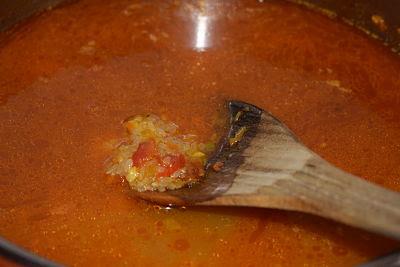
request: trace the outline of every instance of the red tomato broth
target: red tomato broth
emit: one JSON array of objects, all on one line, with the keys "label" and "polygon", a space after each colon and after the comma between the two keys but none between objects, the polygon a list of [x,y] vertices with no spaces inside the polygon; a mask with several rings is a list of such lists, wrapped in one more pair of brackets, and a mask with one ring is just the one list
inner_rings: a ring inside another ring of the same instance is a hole
[{"label": "red tomato broth", "polygon": [[214,14],[209,47],[204,53],[193,50],[193,22],[189,11],[199,7],[178,2],[153,2],[135,6],[128,17],[123,13],[132,1],[84,0],[46,13],[30,21],[5,41],[0,49],[1,127],[0,234],[5,237],[35,252],[68,265],[192,265],[197,266],[220,265],[299,265],[326,266],[353,265],[399,247],[396,242],[309,215],[283,211],[251,209],[197,208],[163,210],[130,196],[127,184],[104,174],[104,162],[121,134],[120,121],[132,114],[152,113],[166,116],[182,127],[183,131],[196,133],[204,142],[214,133],[222,133],[216,127],[224,122],[224,101],[230,99],[247,101],[269,110],[284,121],[309,147],[337,166],[381,185],[400,191],[400,82],[398,78],[400,61],[384,47],[351,28],[294,5],[283,2],[232,1],[214,4],[210,7]]}]

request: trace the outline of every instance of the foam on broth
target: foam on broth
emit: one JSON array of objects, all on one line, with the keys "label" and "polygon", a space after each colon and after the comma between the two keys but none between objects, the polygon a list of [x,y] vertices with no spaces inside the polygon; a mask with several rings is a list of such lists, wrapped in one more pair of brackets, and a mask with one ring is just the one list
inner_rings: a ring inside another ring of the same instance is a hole
[{"label": "foam on broth", "polygon": [[[254,1],[158,1],[148,2],[84,0],[55,9],[31,20],[2,42],[0,54],[1,123],[0,234],[5,237],[35,252],[68,265],[177,265],[181,266],[238,265],[302,265],[323,266],[354,265],[400,246],[393,241],[309,215],[275,210],[250,209],[194,208],[166,210],[130,197],[128,186],[117,179],[111,179],[104,174],[104,163],[121,131],[120,121],[130,115],[149,113],[165,115],[187,131],[196,133],[204,140],[219,130],[214,127],[220,123],[224,100],[239,99],[269,110],[284,121],[308,146],[335,165],[378,184],[400,191],[400,81],[398,77],[400,61],[384,47],[349,27],[294,5],[279,1],[258,2]],[[207,17],[208,41],[199,47],[196,42],[199,16]]]}]

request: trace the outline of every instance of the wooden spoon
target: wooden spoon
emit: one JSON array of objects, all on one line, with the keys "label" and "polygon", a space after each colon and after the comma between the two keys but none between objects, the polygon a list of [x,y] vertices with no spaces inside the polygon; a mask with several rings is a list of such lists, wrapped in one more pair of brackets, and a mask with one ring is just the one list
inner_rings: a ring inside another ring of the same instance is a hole
[{"label": "wooden spoon", "polygon": [[[228,102],[230,113],[230,129],[227,137],[222,140],[220,148],[207,164],[206,176],[203,181],[188,188],[164,192],[151,192],[137,193],[141,197],[161,204],[186,205],[233,206],[245,206],[271,208],[300,211],[314,214],[346,224],[395,238],[400,239],[400,194],[368,182],[335,167],[304,146],[294,134],[281,122],[270,113],[252,105],[237,101]],[[213,167],[216,163],[221,169],[216,172]]]}]

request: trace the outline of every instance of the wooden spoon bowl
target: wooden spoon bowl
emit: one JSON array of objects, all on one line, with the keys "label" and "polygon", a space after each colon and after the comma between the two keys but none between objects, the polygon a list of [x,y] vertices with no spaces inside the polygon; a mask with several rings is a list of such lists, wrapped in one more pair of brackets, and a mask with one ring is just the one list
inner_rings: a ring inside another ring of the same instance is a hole
[{"label": "wooden spoon bowl", "polygon": [[[400,239],[400,194],[386,189],[343,171],[330,164],[302,144],[296,136],[281,122],[270,113],[250,104],[238,101],[231,101],[228,103],[230,114],[230,129],[226,137],[222,141],[219,149],[209,161],[207,165],[206,177],[202,182],[187,188],[164,192],[152,192],[136,193],[142,198],[165,205],[198,205],[221,206],[244,206],[273,208],[299,211],[314,214],[346,224],[395,238]],[[222,168],[216,172],[213,167],[217,163]]]}]

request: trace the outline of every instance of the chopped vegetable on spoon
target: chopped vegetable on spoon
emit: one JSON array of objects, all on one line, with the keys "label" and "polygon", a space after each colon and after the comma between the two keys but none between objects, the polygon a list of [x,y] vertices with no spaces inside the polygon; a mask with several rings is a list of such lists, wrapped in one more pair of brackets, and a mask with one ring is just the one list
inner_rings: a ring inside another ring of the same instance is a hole
[{"label": "chopped vegetable on spoon", "polygon": [[176,189],[193,184],[204,176],[204,169],[206,161],[207,153],[211,152],[208,148],[213,146],[203,144],[198,142],[196,135],[184,135],[179,133],[177,125],[171,122],[162,119],[155,115],[148,115],[146,116],[137,116],[128,118],[124,123],[124,127],[127,129],[128,135],[127,141],[117,147],[112,158],[111,164],[107,167],[107,173],[113,175],[119,175],[125,177],[131,188],[137,191],[162,191]]}]

